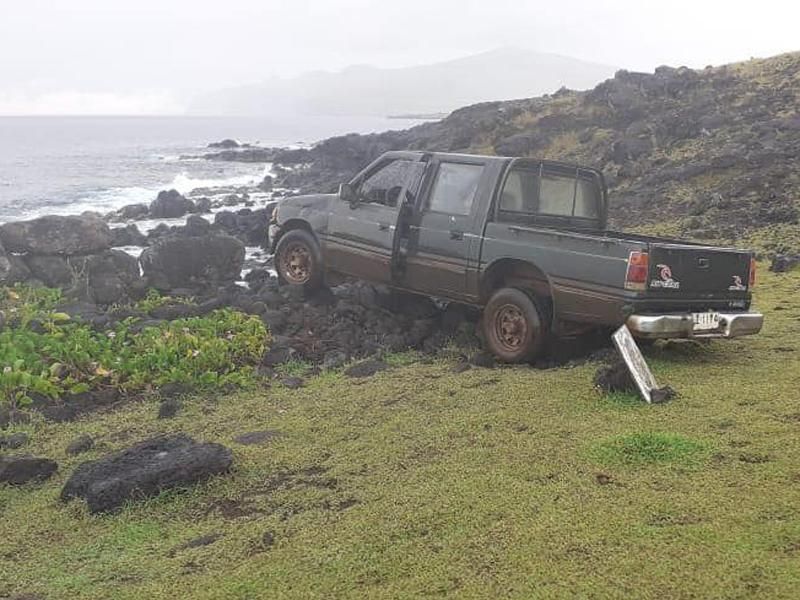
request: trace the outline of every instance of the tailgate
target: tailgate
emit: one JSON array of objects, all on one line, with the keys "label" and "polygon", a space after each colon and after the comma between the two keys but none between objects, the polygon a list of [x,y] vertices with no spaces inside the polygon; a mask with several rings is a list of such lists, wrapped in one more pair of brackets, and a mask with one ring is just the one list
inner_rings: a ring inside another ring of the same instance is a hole
[{"label": "tailgate", "polygon": [[648,288],[651,292],[662,291],[669,294],[692,295],[696,294],[734,297],[747,292],[749,276],[751,253],[747,251],[688,245],[651,243],[649,254],[650,272],[648,282]]}]

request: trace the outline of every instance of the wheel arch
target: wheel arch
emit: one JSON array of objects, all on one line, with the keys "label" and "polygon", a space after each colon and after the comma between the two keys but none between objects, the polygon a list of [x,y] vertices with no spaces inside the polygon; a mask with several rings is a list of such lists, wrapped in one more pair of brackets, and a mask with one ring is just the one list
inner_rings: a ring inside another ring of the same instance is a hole
[{"label": "wheel arch", "polygon": [[553,287],[550,277],[545,271],[532,262],[521,259],[505,257],[497,259],[491,263],[483,272],[480,282],[480,301],[482,305],[486,304],[494,291],[503,287],[516,287],[532,293],[536,300],[544,304],[543,308],[547,313],[547,320],[553,326],[555,317],[555,309]]},{"label": "wheel arch", "polygon": [[270,240],[270,245],[274,253],[277,248],[278,242],[288,232],[298,229],[302,229],[310,233],[318,245],[320,242],[318,236],[309,222],[301,218],[295,218],[291,218],[281,225],[278,235],[272,240]]}]

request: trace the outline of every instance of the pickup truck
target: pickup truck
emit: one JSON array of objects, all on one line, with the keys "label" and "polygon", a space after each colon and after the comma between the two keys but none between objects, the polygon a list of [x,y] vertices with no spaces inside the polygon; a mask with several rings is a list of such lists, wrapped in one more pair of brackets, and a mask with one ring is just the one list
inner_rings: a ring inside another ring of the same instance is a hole
[{"label": "pickup truck", "polygon": [[573,335],[592,328],[611,328],[626,324],[636,338],[730,338],[760,332],[764,316],[750,310],[756,265],[751,252],[663,238],[616,232],[607,229],[608,199],[603,175],[593,168],[538,159],[401,151],[383,154],[335,193],[284,198],[276,207],[269,227],[279,280],[311,289],[322,286],[331,275],[351,276],[404,291],[482,307],[482,334],[489,349],[505,362],[528,362],[541,353],[551,335]]}]

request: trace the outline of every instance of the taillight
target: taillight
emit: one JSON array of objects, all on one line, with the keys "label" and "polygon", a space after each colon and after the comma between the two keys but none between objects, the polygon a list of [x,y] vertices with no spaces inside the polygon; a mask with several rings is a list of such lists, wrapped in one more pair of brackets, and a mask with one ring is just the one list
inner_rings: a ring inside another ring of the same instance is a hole
[{"label": "taillight", "polygon": [[646,285],[649,267],[649,257],[647,252],[637,251],[633,251],[629,255],[624,289],[642,291],[646,289]]},{"label": "taillight", "polygon": [[751,258],[750,264],[749,279],[749,289],[753,288],[756,282],[756,270],[757,264],[755,258]]}]

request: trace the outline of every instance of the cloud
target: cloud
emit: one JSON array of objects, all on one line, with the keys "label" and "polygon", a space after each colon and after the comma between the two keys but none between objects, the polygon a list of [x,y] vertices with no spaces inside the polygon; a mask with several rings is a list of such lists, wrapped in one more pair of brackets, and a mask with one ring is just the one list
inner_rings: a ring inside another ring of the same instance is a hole
[{"label": "cloud", "polygon": [[185,108],[171,93],[162,91],[134,93],[82,92],[70,90],[63,90],[40,93],[0,93],[0,115],[6,116],[53,115],[169,115],[182,114]]}]

